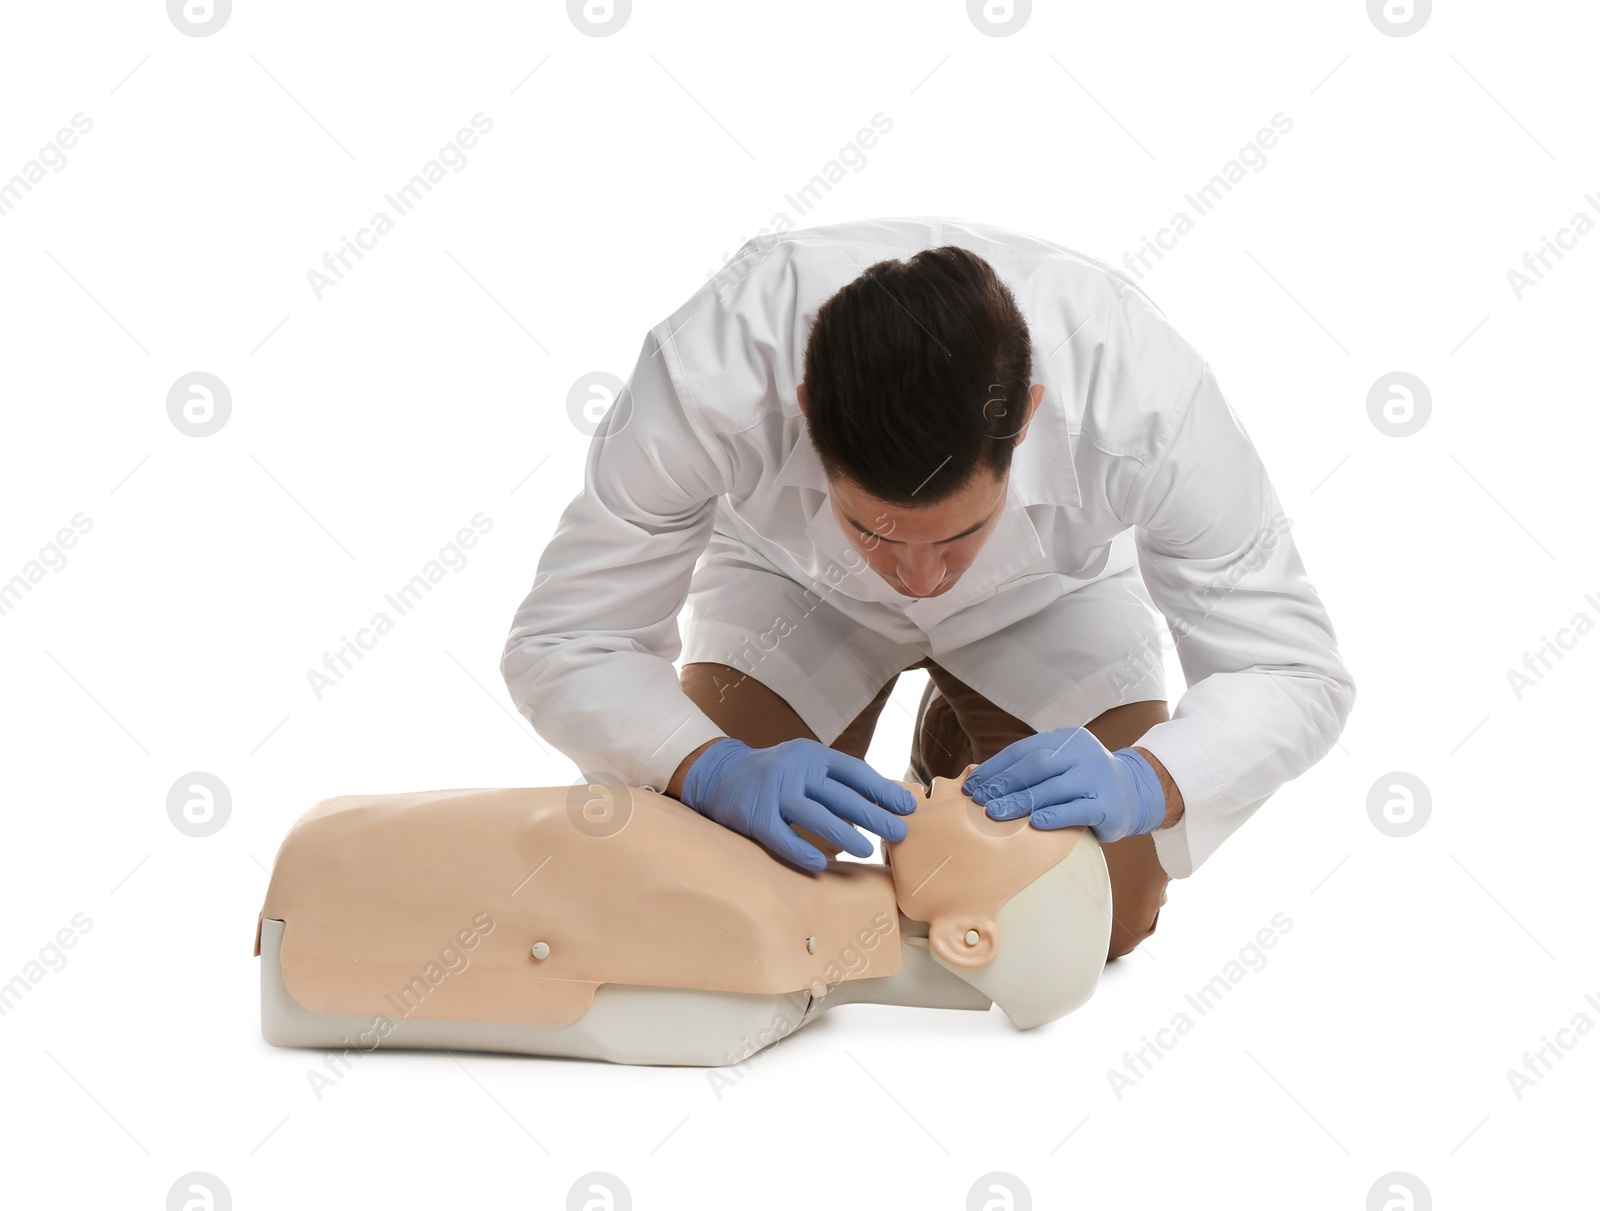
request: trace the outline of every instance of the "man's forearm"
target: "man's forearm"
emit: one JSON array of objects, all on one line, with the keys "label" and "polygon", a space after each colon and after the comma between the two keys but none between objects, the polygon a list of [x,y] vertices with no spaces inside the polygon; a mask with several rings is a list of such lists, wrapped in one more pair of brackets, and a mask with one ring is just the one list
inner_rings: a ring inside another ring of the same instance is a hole
[{"label": "man's forearm", "polygon": [[689,768],[699,756],[703,754],[711,745],[727,737],[716,737],[697,748],[684,758],[673,775],[664,793],[672,797],[681,799],[682,788]]},{"label": "man's forearm", "polygon": [[1133,750],[1145,758],[1156,772],[1164,794],[1166,803],[1166,813],[1160,828],[1167,828],[1175,825],[1184,813],[1184,803],[1181,793],[1165,767],[1152,753],[1142,747],[1134,746]]}]

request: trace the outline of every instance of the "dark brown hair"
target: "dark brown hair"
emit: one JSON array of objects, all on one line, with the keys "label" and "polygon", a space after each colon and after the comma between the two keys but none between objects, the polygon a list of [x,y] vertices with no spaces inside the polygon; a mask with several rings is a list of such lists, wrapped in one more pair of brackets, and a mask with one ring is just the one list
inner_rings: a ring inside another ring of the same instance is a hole
[{"label": "dark brown hair", "polygon": [[988,467],[997,480],[1009,468],[1015,437],[1023,422],[1031,379],[1031,342],[1027,326],[1011,292],[985,260],[962,247],[946,246],[919,251],[907,261],[885,260],[872,265],[822,304],[809,336],[804,359],[807,428],[819,458],[830,477],[844,476],[875,498],[901,506],[932,505],[961,489],[979,467]]}]

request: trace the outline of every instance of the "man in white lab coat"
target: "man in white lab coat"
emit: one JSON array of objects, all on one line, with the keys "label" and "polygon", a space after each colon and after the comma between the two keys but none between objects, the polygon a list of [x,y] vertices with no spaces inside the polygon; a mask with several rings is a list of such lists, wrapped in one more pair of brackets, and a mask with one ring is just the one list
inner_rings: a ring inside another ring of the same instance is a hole
[{"label": "man in white lab coat", "polygon": [[[909,771],[923,782],[979,765],[965,786],[994,818],[1029,816],[1034,827],[1090,826],[1103,844],[1113,883],[1113,958],[1153,932],[1169,878],[1187,877],[1280,786],[1322,758],[1346,722],[1355,690],[1263,465],[1205,363],[1134,283],[1109,266],[1046,241],[984,224],[936,219],[882,219],[807,229],[755,241],[647,336],[628,383],[592,437],[583,490],[565,512],[508,636],[501,669],[520,712],[589,776],[666,792],[796,864],[819,870],[826,851],[872,852],[861,828],[895,840],[915,800],[861,759],[898,673],[928,670]],[[1188,686],[1169,718],[1162,655],[1173,643]]]}]

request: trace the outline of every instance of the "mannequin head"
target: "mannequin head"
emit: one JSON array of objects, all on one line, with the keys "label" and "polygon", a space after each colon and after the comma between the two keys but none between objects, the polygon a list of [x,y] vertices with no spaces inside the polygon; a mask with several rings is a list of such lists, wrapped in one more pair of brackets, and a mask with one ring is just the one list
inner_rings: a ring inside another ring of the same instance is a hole
[{"label": "mannequin head", "polygon": [[[995,822],[960,787],[976,766],[969,766],[958,779],[937,778],[914,813],[906,817],[907,837],[885,845],[900,910],[910,919],[928,922],[928,947],[937,962],[990,997],[1023,1029],[1064,1016],[1090,997],[1106,962],[1111,926],[1109,874],[1094,835],[1082,828],[1047,830],[1034,828],[1027,818]],[[921,786],[902,783],[919,794]]]}]

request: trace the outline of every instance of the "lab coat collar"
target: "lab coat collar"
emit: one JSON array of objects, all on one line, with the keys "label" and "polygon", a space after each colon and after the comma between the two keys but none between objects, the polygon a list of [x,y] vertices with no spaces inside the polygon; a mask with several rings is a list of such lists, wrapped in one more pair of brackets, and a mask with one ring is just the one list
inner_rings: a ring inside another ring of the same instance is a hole
[{"label": "lab coat collar", "polygon": [[1026,437],[1013,453],[1009,492],[1014,500],[1024,505],[1044,504],[1068,507],[1081,507],[1083,503],[1076,465],[1066,403],[1061,395],[1051,366],[1035,347],[1033,358],[1035,377],[1045,388],[1041,403],[1031,422]]}]

